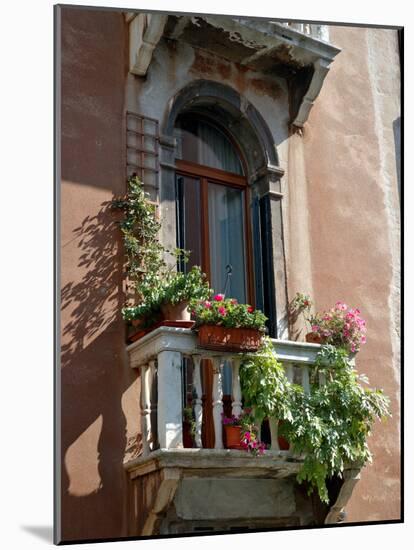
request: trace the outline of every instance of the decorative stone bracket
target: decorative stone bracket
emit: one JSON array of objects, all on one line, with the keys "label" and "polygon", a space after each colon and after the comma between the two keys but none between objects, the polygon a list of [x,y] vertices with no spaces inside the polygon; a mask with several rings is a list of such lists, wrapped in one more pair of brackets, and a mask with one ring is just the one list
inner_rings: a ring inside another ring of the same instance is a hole
[{"label": "decorative stone bracket", "polygon": [[291,124],[296,127],[302,127],[308,118],[309,112],[320,91],[331,64],[340,49],[319,38],[321,34],[319,27],[318,33],[306,32],[304,25],[288,26],[279,22],[222,16],[196,15],[191,17],[142,13],[136,14],[128,13],[125,18],[129,24],[130,46],[130,71],[137,76],[145,76],[151,62],[153,51],[163,35],[170,39],[183,41],[194,47],[207,49],[216,55],[223,56],[223,45],[226,46],[226,58],[257,71],[272,72],[288,79],[291,83],[292,88]]},{"label": "decorative stone bracket", "polygon": [[162,15],[146,13],[135,14],[132,18],[129,13],[126,20],[129,21],[130,71],[130,72],[138,76],[145,76],[152,58],[152,54],[162,35],[168,18],[168,15]]}]

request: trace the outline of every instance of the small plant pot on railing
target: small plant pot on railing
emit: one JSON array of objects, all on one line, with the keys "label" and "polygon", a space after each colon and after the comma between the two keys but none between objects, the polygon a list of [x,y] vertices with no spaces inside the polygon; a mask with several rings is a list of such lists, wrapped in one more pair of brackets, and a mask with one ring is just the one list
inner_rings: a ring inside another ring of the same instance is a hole
[{"label": "small plant pot on railing", "polygon": [[173,304],[169,302],[161,304],[161,311],[164,321],[180,321],[191,322],[191,315],[188,309],[188,301],[182,301],[176,304]]},{"label": "small plant pot on railing", "polygon": [[315,332],[310,332],[305,335],[305,339],[307,343],[312,343],[321,344],[323,343],[323,339],[321,335]]},{"label": "small plant pot on railing", "polygon": [[229,328],[218,325],[201,325],[198,329],[198,341],[199,347],[219,351],[232,351],[236,352],[257,351],[261,345],[263,333],[257,329],[247,328]]},{"label": "small plant pot on railing", "polygon": [[227,449],[232,449],[243,450],[243,447],[241,445],[242,434],[242,430],[241,426],[228,425],[224,425],[225,445]]}]

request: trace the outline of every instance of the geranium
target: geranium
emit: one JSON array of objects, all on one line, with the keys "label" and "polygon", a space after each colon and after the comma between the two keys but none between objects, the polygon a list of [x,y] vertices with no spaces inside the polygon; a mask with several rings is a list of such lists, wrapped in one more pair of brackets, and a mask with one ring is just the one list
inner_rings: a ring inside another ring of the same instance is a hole
[{"label": "geranium", "polygon": [[191,302],[190,309],[196,321],[196,326],[207,325],[218,325],[230,328],[253,328],[264,332],[267,318],[260,310],[256,310],[253,306],[246,304],[239,304],[237,300],[233,298],[227,299],[221,294],[216,294],[212,301],[204,300],[199,300]]},{"label": "geranium", "polygon": [[266,445],[258,440],[258,437],[255,431],[247,430],[243,433],[241,441],[241,445],[246,451],[251,453],[255,456],[264,454],[264,452],[266,449]]}]

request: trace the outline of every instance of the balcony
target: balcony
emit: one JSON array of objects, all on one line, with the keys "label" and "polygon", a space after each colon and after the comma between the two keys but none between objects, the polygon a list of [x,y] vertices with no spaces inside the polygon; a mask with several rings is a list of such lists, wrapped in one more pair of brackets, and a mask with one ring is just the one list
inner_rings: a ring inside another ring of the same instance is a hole
[{"label": "balcony", "polygon": [[305,23],[268,21],[260,19],[215,15],[202,15],[186,16],[150,14],[135,14],[127,13],[126,17],[130,27],[130,71],[139,76],[145,76],[152,59],[152,54],[157,44],[163,37],[171,41],[183,42],[194,48],[200,48],[245,68],[253,70],[264,75],[287,79],[295,92],[292,96],[293,102],[291,106],[291,124],[296,127],[303,127],[308,117],[311,108],[319,94],[331,64],[340,50],[329,42],[329,33],[327,25],[317,25]]},{"label": "balcony", "polygon": [[[269,423],[271,439],[270,447],[263,456],[253,457],[245,451],[224,449],[222,428],[223,396],[223,373],[224,365],[231,369],[231,413],[238,416],[242,410],[242,398],[239,375],[241,355],[236,353],[224,353],[198,348],[196,335],[189,329],[166,327],[160,327],[127,347],[130,367],[141,371],[141,416],[142,454],[124,465],[132,483],[139,481],[141,489],[156,484],[156,499],[149,505],[135,502],[136,515],[135,524],[141,516],[146,518],[136,533],[146,535],[157,533],[183,532],[202,530],[203,521],[226,517],[229,525],[240,524],[248,519],[253,527],[287,525],[310,524],[315,520],[308,501],[299,509],[294,480],[304,457],[295,456],[290,450],[280,450],[278,439],[278,421],[272,418]],[[310,375],[320,346],[315,344],[273,340],[274,347],[289,380],[302,385],[305,392],[310,392]],[[190,359],[193,365],[193,407],[195,422],[194,448],[183,448],[183,366]],[[203,401],[202,372],[207,358],[213,364],[213,377],[211,401],[214,436],[214,448],[203,448],[202,441],[203,418]],[[334,506],[324,513],[326,523],[337,522],[339,515],[359,476],[358,470],[346,470],[343,483]],[[240,492],[241,485],[250,504],[257,502],[254,508],[246,507]],[[229,506],[222,489],[234,504]],[[134,499],[141,498],[136,491]],[[320,376],[319,385],[325,382]]]}]

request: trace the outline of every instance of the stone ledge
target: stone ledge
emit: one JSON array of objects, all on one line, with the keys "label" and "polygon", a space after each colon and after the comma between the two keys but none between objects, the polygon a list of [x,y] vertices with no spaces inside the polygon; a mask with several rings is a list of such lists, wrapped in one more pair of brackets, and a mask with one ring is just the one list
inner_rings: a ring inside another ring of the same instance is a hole
[{"label": "stone ledge", "polygon": [[123,464],[131,479],[148,474],[157,470],[165,469],[180,470],[182,477],[220,477],[267,478],[281,478],[296,474],[300,469],[301,461],[293,458],[288,451],[266,451],[264,455],[254,457],[246,452],[227,449],[159,449],[144,457],[139,457]]}]

